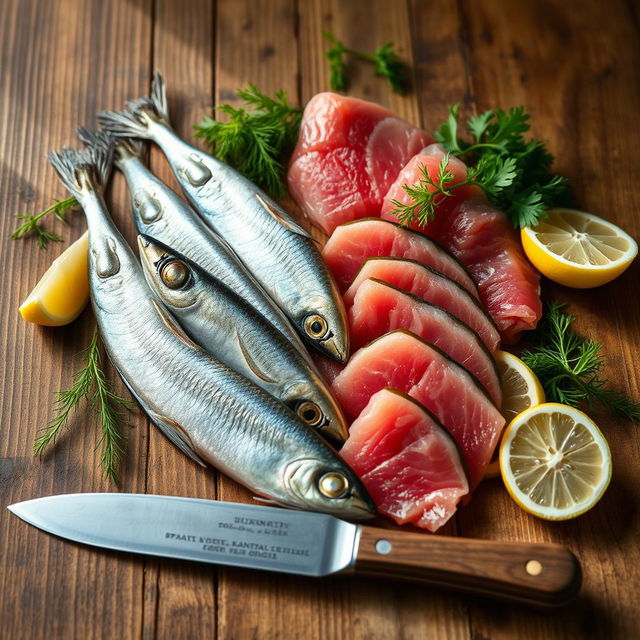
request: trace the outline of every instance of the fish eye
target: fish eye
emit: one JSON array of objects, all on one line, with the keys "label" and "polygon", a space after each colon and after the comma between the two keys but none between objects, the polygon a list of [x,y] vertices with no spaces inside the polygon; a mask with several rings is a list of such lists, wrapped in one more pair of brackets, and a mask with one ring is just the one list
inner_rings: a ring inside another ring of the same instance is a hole
[{"label": "fish eye", "polygon": [[175,259],[171,259],[162,263],[159,268],[159,274],[162,281],[168,288],[175,289],[186,288],[191,280],[190,270],[185,263]]},{"label": "fish eye", "polygon": [[326,497],[334,499],[342,497],[345,495],[349,488],[349,483],[347,479],[343,474],[336,472],[330,472],[325,474],[319,479],[318,486],[320,493]]},{"label": "fish eye", "polygon": [[299,417],[307,424],[312,427],[320,426],[324,418],[324,416],[320,408],[315,403],[308,401],[304,401],[297,407],[296,412]]},{"label": "fish eye", "polygon": [[328,325],[326,321],[322,316],[315,314],[306,317],[304,321],[304,331],[312,338],[318,339],[324,337],[328,330]]}]

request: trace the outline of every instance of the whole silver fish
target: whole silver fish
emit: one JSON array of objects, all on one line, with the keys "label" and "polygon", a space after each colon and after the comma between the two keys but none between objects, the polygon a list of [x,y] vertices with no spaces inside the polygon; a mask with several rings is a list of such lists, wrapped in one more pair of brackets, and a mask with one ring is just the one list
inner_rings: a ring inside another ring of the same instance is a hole
[{"label": "whole silver fish", "polygon": [[194,264],[146,236],[137,236],[144,274],[150,287],[193,340],[226,365],[240,373],[294,410],[301,420],[325,437],[343,444],[348,435],[346,422],[339,406],[315,367],[299,354],[293,346],[244,300],[218,279],[211,278]]},{"label": "whole silver fish", "polygon": [[128,104],[128,109],[118,112],[102,112],[98,117],[104,129],[117,136],[145,138],[153,141],[162,149],[187,197],[207,224],[222,236],[291,321],[306,342],[326,355],[344,363],[350,354],[346,314],[336,285],[311,236],[301,227],[274,201],[255,185],[230,166],[190,145],[176,135],[170,126],[164,85],[160,74],[155,74],[151,96]]},{"label": "whole silver fish", "polygon": [[[136,141],[120,140],[115,143],[114,158],[115,164],[125,177],[131,194],[132,213],[139,233],[150,236],[194,262],[209,275],[222,281],[254,307],[275,327],[310,361],[308,354],[298,334],[280,309],[248,271],[223,239],[206,225],[187,203],[153,174],[140,160],[141,144]],[[78,133],[82,141],[89,146],[96,144],[102,134],[80,126]]]},{"label": "whole silver fish", "polygon": [[365,488],[353,472],[319,436],[299,421],[293,412],[274,398],[197,347],[179,330],[171,316],[160,306],[145,281],[140,264],[107,214],[98,178],[111,161],[111,149],[107,145],[78,152],[66,149],[49,157],[66,187],[79,201],[85,212],[89,229],[89,270],[92,304],[106,349],[113,364],[151,419],[179,448],[199,463],[209,462],[258,494],[285,506],[328,512],[348,518],[366,518],[373,514],[374,508]]}]

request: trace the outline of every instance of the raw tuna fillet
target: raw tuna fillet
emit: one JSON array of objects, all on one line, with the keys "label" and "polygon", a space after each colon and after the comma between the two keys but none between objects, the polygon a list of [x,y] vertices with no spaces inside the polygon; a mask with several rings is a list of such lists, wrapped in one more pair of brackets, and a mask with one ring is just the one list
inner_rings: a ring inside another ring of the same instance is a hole
[{"label": "raw tuna fillet", "polygon": [[391,112],[376,104],[331,93],[319,93],[311,99],[304,110],[298,142],[294,150],[288,172],[288,185],[291,194],[311,220],[330,234],[338,224],[366,216],[379,216],[384,196],[404,165],[425,146],[433,142],[431,136],[397,117]]},{"label": "raw tuna fillet", "polygon": [[365,484],[379,512],[394,519],[398,524],[410,523],[434,532],[448,521],[455,512],[457,503],[470,490],[458,449],[452,438],[432,414],[409,396],[391,389],[383,389],[372,396],[367,406],[351,426],[349,437],[341,451],[343,457]]},{"label": "raw tuna fillet", "polygon": [[404,329],[418,336],[427,342],[436,346],[475,377],[489,394],[496,405],[500,408],[502,400],[501,386],[498,372],[492,356],[476,333],[445,310],[409,293],[400,290],[379,280],[370,279],[363,282],[356,293],[353,304],[348,311],[349,327],[352,349],[355,350],[395,329]]},{"label": "raw tuna fillet", "polygon": [[472,296],[455,282],[421,263],[413,260],[393,258],[371,258],[365,262],[351,285],[344,295],[345,304],[347,308],[351,306],[359,288],[363,282],[370,278],[381,280],[397,288],[419,297],[446,310],[472,329],[492,353],[498,348],[500,336],[492,320],[477,299]]},{"label": "raw tuna fillet", "polygon": [[[461,188],[455,198],[447,199],[436,206],[436,219],[420,230],[448,248],[466,268],[478,287],[483,304],[494,320],[504,341],[510,343],[517,341],[522,331],[535,328],[542,312],[540,293],[539,275],[525,256],[517,235],[505,214],[489,204],[478,189]],[[407,202],[409,198],[401,185],[418,182],[420,165],[426,166],[430,176],[435,177],[445,150],[439,145],[431,145],[409,162],[387,194],[382,212],[382,218],[394,220],[392,199]],[[454,183],[464,177],[465,165],[458,159],[451,159],[448,167],[455,175]]]},{"label": "raw tuna fillet", "polygon": [[362,264],[371,257],[390,257],[409,258],[422,262],[457,282],[476,297],[478,293],[470,276],[456,259],[440,246],[422,234],[378,218],[370,218],[345,224],[336,229],[323,248],[322,254],[336,280],[341,291],[344,292],[355,277]]},{"label": "raw tuna fillet", "polygon": [[353,419],[358,416],[368,403],[372,395],[384,388],[391,387],[406,393],[421,403],[439,419],[456,441],[462,452],[468,470],[471,488],[475,487],[482,478],[485,467],[490,461],[504,424],[504,418],[483,390],[468,372],[437,349],[407,331],[394,331],[374,341],[354,354],[340,374],[336,377],[331,386],[341,406],[347,415]]}]

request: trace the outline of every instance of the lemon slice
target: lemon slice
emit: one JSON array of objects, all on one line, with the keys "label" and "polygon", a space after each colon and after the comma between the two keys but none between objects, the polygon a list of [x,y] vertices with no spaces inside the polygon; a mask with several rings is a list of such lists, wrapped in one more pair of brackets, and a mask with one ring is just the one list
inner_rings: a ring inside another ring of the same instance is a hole
[{"label": "lemon slice", "polygon": [[83,310],[89,299],[88,266],[88,232],[85,232],[80,238],[66,249],[59,257],[55,259],[26,300],[18,309],[24,320],[34,323],[49,326],[61,326],[72,322]]},{"label": "lemon slice", "polygon": [[556,403],[545,403],[526,410],[516,417],[507,428],[500,447],[500,466],[504,483],[512,498],[528,513],[549,520],[564,520],[578,516],[593,507],[603,494],[609,483],[611,475],[611,456],[607,442],[598,428],[586,414],[572,407]]},{"label": "lemon slice", "polygon": [[501,380],[503,396],[501,411],[506,420],[507,424],[521,412],[533,406],[546,402],[543,388],[535,373],[519,358],[512,354],[504,351],[497,351],[495,355],[496,364]]},{"label": "lemon slice", "polygon": [[521,239],[525,253],[534,266],[544,275],[557,283],[576,288],[590,288],[608,283],[623,273],[637,255],[638,247],[634,239],[615,225],[592,214],[570,209],[549,209],[547,218],[534,227],[526,227],[521,230]]},{"label": "lemon slice", "polygon": [[[503,396],[501,411],[506,420],[507,424],[520,413],[526,409],[544,402],[545,398],[544,391],[540,382],[534,372],[520,359],[511,353],[498,350],[495,354],[495,359],[501,381]],[[500,469],[497,451],[494,458],[485,469],[484,479],[494,478],[500,476]]]}]

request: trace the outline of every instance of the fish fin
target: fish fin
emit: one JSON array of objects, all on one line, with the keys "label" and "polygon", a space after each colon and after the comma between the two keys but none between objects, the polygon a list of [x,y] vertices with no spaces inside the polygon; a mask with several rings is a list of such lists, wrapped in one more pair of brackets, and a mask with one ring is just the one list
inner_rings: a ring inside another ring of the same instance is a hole
[{"label": "fish fin", "polygon": [[151,93],[149,99],[153,105],[158,115],[164,120],[167,125],[169,124],[169,118],[168,105],[166,95],[166,87],[162,76],[160,72],[156,71],[153,76]]},{"label": "fish fin", "polygon": [[140,120],[135,116],[134,112],[129,109],[125,109],[118,111],[103,111],[96,115],[102,129],[111,135],[118,138],[128,138],[132,137],[143,138],[149,138],[149,130],[147,124]]},{"label": "fish fin", "polygon": [[65,187],[75,196],[79,196],[84,192],[104,186],[110,174],[113,158],[113,144],[109,144],[105,138],[98,143],[92,145],[83,150],[75,150],[65,147],[58,152],[49,152],[48,157],[51,164],[58,174]]},{"label": "fish fin", "polygon": [[147,409],[148,416],[154,423],[171,442],[186,455],[204,468],[208,465],[197,455],[192,441],[189,435],[184,428],[175,421],[165,416],[162,416],[151,410]]},{"label": "fish fin", "polygon": [[[104,131],[92,130],[81,126],[77,128],[78,136],[88,149],[94,148],[100,151],[100,157],[104,158],[113,157],[115,146],[115,142],[114,138]],[[113,165],[112,161],[107,162],[102,162],[97,166],[100,177],[101,184],[106,185],[110,176]]]},{"label": "fish fin", "polygon": [[271,203],[265,200],[260,194],[256,194],[256,197],[268,213],[280,224],[291,231],[308,239],[313,240],[312,236],[301,226],[288,217],[284,211],[280,211]]},{"label": "fish fin", "polygon": [[192,340],[162,306],[156,300],[152,299],[151,301],[155,308],[158,314],[169,331],[172,333],[188,347],[200,353],[206,353],[202,348]]},{"label": "fish fin", "polygon": [[265,382],[273,384],[277,382],[261,370],[255,361],[250,355],[243,344],[242,340],[238,331],[236,331],[237,339],[241,352],[249,368],[254,374],[257,377]]},{"label": "fish fin", "polygon": [[125,109],[118,111],[103,111],[97,115],[102,128],[117,137],[127,137],[150,138],[149,129],[145,119],[140,116],[143,112],[154,120],[162,122],[166,126],[170,127],[165,84],[160,73],[156,72],[153,77],[151,94],[128,102]]},{"label": "fish fin", "polygon": [[272,499],[265,498],[258,496],[252,496],[252,500],[269,505],[273,505],[280,506],[282,505],[278,502]]}]

